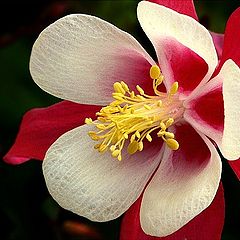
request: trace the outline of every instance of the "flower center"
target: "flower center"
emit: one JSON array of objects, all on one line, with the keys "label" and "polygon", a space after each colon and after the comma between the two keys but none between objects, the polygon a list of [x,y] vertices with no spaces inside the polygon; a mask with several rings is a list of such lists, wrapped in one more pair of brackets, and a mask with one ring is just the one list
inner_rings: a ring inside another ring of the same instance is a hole
[{"label": "flower center", "polygon": [[97,114],[97,121],[93,121],[90,117],[85,119],[85,124],[94,124],[98,130],[88,132],[89,136],[94,140],[100,142],[94,146],[100,152],[104,152],[109,149],[112,153],[112,156],[117,158],[119,161],[123,159],[121,153],[126,141],[128,145],[127,151],[130,155],[143,150],[144,144],[143,140],[145,139],[150,142],[152,141],[152,132],[156,130],[157,132],[157,136],[161,138],[166,142],[167,146],[173,150],[177,150],[179,145],[173,133],[168,131],[168,128],[182,118],[183,112],[184,111],[182,103],[177,96],[178,86],[178,82],[174,82],[169,92],[165,93],[159,91],[158,86],[163,82],[164,78],[158,66],[155,65],[150,68],[150,76],[153,80],[153,88],[155,96],[147,95],[141,87],[137,85],[136,88],[139,94],[130,90],[127,84],[123,81],[114,83],[114,92],[112,95],[115,100],[107,106],[102,108]]}]

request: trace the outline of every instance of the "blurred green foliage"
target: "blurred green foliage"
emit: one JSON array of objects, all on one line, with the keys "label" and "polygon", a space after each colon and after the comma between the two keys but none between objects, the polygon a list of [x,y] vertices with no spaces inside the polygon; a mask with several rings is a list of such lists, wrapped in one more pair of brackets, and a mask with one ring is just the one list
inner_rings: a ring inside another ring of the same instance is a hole
[{"label": "blurred green foliage", "polygon": [[[28,69],[28,65],[32,46],[41,30],[55,20],[69,13],[85,13],[98,16],[129,32],[137,38],[149,52],[153,54],[153,49],[148,39],[144,35],[137,22],[136,11],[137,1],[49,1],[38,1],[26,3],[28,2],[2,4],[0,12],[0,91],[0,110],[1,114],[0,125],[0,158],[4,155],[14,141],[23,114],[31,108],[47,106],[60,101],[39,89],[32,80]],[[64,226],[65,222],[71,220],[89,227],[98,233],[104,239],[108,240],[118,239],[120,219],[107,223],[94,223],[63,210],[54,202],[47,192],[41,170],[41,163],[37,161],[31,161],[19,166],[10,166],[1,161],[0,166],[0,240],[26,240],[49,239],[53,240],[76,239],[94,239],[80,234],[70,234]],[[234,240],[240,238],[239,228],[240,202],[239,182],[223,158],[223,183],[225,188],[226,208],[226,220],[222,240]],[[223,32],[228,17],[239,5],[239,1],[196,1],[196,7],[201,21],[208,29],[218,32]]]}]

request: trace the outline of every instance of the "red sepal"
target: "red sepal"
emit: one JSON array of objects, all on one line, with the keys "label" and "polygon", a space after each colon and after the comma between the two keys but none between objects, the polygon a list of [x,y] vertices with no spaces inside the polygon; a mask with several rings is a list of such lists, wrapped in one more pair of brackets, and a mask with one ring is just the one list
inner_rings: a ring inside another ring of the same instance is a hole
[{"label": "red sepal", "polygon": [[192,220],[187,224],[176,232],[166,237],[153,237],[145,234],[141,228],[139,219],[139,212],[142,198],[140,197],[131,207],[125,214],[122,222],[120,236],[120,240],[175,240],[185,239],[190,240],[221,240],[221,234],[224,222],[224,194],[222,184],[220,184],[218,191],[213,201],[210,206]]},{"label": "red sepal", "polygon": [[64,133],[74,128],[83,124],[86,117],[94,117],[96,112],[101,108],[98,106],[83,105],[67,101],[63,101],[49,107],[36,109],[31,110],[24,115],[17,137],[15,142],[9,151],[4,157],[4,161],[11,164],[19,164],[29,160],[34,159],[43,160],[46,152],[52,143],[59,137]]},{"label": "red sepal", "polygon": [[235,10],[229,18],[226,27],[224,37],[223,49],[222,56],[220,63],[214,75],[218,75],[217,74],[220,70],[226,60],[231,59],[239,66],[240,66],[240,44],[239,46],[240,38],[239,24],[240,22],[240,6],[239,8]]},{"label": "red sepal", "polygon": [[228,161],[228,162],[238,178],[240,181],[240,159],[238,160],[232,161]]},{"label": "red sepal", "polygon": [[148,1],[156,3],[172,9],[182,14],[188,15],[189,16],[197,20],[198,22],[198,17],[196,12],[193,0],[185,0],[184,3],[182,1],[176,0],[148,0]]}]

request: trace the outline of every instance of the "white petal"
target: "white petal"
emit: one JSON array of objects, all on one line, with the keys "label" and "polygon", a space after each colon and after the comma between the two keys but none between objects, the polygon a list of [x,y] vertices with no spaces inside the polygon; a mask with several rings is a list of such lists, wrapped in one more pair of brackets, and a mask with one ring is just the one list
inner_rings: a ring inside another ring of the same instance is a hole
[{"label": "white petal", "polygon": [[130,35],[114,26],[98,18],[92,16],[80,14],[74,14],[62,18],[52,24],[41,33],[33,46],[30,63],[30,71],[35,82],[44,90],[58,97],[69,100],[82,103],[104,105],[110,102],[112,99],[111,95],[114,82],[123,80],[135,86],[144,82],[146,73],[148,74],[150,66],[155,63],[135,39]]},{"label": "white petal", "polygon": [[91,140],[87,134],[94,127],[85,125],[70,131],[61,136],[49,149],[43,162],[43,171],[47,186],[51,195],[62,207],[87,218],[94,221],[108,221],[116,218],[128,209],[135,200],[139,197],[151,175],[158,165],[160,160],[160,149],[152,148],[146,151],[136,153],[130,157],[124,150],[123,155],[123,160],[120,162],[112,157],[109,153],[100,154],[93,147],[96,143]]},{"label": "white petal", "polygon": [[[164,42],[169,41],[173,39],[176,40],[196,53],[205,60],[209,67],[209,70],[202,83],[208,80],[212,74],[218,62],[216,51],[210,34],[202,25],[192,18],[186,15],[181,14],[158,4],[152,3],[147,1],[143,1],[139,3],[137,11],[139,21],[143,29],[153,44],[157,53],[159,63],[165,77],[168,82],[166,82],[167,88],[170,88],[169,84],[174,77],[174,74],[170,68],[169,70],[169,64],[164,47]],[[179,61],[179,65],[181,66],[181,61]]]},{"label": "white petal", "polygon": [[240,156],[240,126],[239,128],[240,120],[240,70],[238,66],[231,60],[227,60],[224,64],[218,76],[223,79],[223,88],[224,110],[225,117],[224,124],[224,128],[222,141],[222,145],[220,145],[221,153],[222,151],[223,156],[229,160],[237,160]]},{"label": "white petal", "polygon": [[[163,237],[175,232],[208,207],[214,198],[219,184],[221,173],[221,160],[216,150],[211,142],[206,137],[202,136],[209,149],[206,160],[201,159],[201,149],[199,150],[197,155],[193,152],[180,149],[183,145],[180,144],[179,150],[175,151],[167,149],[163,157],[161,164],[153,178],[144,192],[140,213],[140,217],[141,225],[145,233],[154,236]],[[188,144],[195,144],[192,141]],[[192,148],[188,145],[190,150]]]}]

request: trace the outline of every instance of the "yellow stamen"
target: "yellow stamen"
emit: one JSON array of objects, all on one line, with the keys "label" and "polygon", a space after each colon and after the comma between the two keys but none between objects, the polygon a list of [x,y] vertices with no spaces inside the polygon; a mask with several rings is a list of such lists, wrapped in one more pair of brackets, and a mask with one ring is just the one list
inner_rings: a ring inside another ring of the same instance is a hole
[{"label": "yellow stamen", "polygon": [[169,148],[173,150],[177,150],[179,148],[179,144],[175,139],[169,138],[171,139],[166,139],[166,143]]},{"label": "yellow stamen", "polygon": [[138,144],[138,150],[141,151],[143,150],[143,142],[141,140]]},{"label": "yellow stamen", "polygon": [[164,122],[162,121],[161,120],[160,125],[161,129],[164,131],[165,131],[167,127],[166,126]]},{"label": "yellow stamen", "polygon": [[150,77],[153,79],[158,79],[159,78],[161,73],[160,69],[157,65],[153,65],[150,69]]},{"label": "yellow stamen", "polygon": [[124,96],[125,92],[124,88],[123,88],[121,83],[117,82],[115,82],[113,86],[114,87],[114,91],[117,93],[122,93]]},{"label": "yellow stamen", "polygon": [[144,149],[144,141],[153,142],[153,131],[158,131],[156,135],[166,142],[167,146],[173,150],[177,150],[179,148],[179,144],[175,139],[174,133],[170,132],[168,128],[180,119],[183,114],[183,105],[176,94],[178,90],[178,83],[174,82],[168,93],[159,92],[158,87],[164,79],[158,66],[156,65],[151,67],[149,74],[153,81],[154,96],[147,95],[143,89],[138,84],[136,87],[138,94],[131,90],[125,82],[115,82],[113,86],[114,92],[112,95],[115,100],[107,106],[102,108],[99,112],[96,113],[97,121],[93,122],[92,118],[85,118],[85,124],[92,124],[96,126],[97,131],[91,131],[87,134],[95,141],[99,141],[99,143],[94,146],[100,153],[110,150],[113,157],[118,159],[120,162],[122,159],[122,153],[125,143],[128,145],[127,150],[129,154],[133,154]]},{"label": "yellow stamen", "polygon": [[174,133],[169,132],[165,132],[165,134],[164,135],[168,138],[174,138],[174,136],[175,138]]},{"label": "yellow stamen", "polygon": [[125,92],[129,92],[129,89],[127,84],[122,81],[121,80],[121,84],[123,88],[125,91]]},{"label": "yellow stamen", "polygon": [[[130,142],[133,142],[135,139],[135,134],[132,134],[131,139],[130,137]],[[139,138],[140,138],[140,137],[139,136]]]},{"label": "yellow stamen", "polygon": [[144,107],[145,109],[150,110],[151,110],[151,107],[149,105],[145,104]]},{"label": "yellow stamen", "polygon": [[141,136],[138,130],[135,132],[135,135],[139,140]]},{"label": "yellow stamen", "polygon": [[157,101],[157,106],[160,107],[162,106],[162,101],[160,100]]},{"label": "yellow stamen", "polygon": [[99,149],[98,147],[99,152],[103,152],[107,149],[107,145],[101,144],[103,145],[100,145]]},{"label": "yellow stamen", "polygon": [[167,128],[173,124],[174,123],[174,119],[173,118],[169,118],[166,122],[166,128]]},{"label": "yellow stamen", "polygon": [[147,133],[146,138],[150,143],[152,140],[152,138],[149,133],[148,135]]},{"label": "yellow stamen", "polygon": [[86,124],[92,124],[93,122],[91,118],[86,118],[85,121]]},{"label": "yellow stamen", "polygon": [[128,139],[128,135],[129,134],[125,133],[123,135],[125,139]]},{"label": "yellow stamen", "polygon": [[156,80],[156,85],[158,86],[162,83],[164,79],[163,75],[160,75]]},{"label": "yellow stamen", "polygon": [[114,157],[118,157],[119,153],[120,155],[120,150],[116,150],[112,152],[112,156]]},{"label": "yellow stamen", "polygon": [[136,141],[131,142],[128,146],[128,150],[127,148],[129,154],[133,154],[137,152],[139,147],[138,142]]},{"label": "yellow stamen", "polygon": [[144,95],[144,91],[138,84],[136,87],[138,91],[141,95]]},{"label": "yellow stamen", "polygon": [[170,92],[171,95],[175,95],[173,94],[177,93],[178,89],[178,82],[174,82],[171,87]]}]

